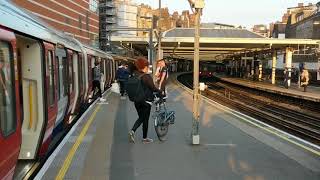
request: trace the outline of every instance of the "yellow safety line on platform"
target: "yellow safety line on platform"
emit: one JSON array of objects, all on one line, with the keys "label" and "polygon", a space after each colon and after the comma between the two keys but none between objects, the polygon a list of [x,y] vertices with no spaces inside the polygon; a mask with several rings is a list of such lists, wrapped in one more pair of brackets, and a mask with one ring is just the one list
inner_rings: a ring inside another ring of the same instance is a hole
[{"label": "yellow safety line on platform", "polygon": [[[91,124],[95,118],[97,113],[99,110],[101,106],[102,105],[98,105],[95,110],[90,117],[90,118],[86,123],[84,127],[81,132],[72,148],[70,150],[63,164],[63,165],[59,171],[55,179],[57,180],[61,180],[65,178],[64,177],[69,168],[73,158],[78,148],[82,142]],[[106,95],[108,96],[111,94],[109,93]]]},{"label": "yellow safety line on platform", "polygon": [[[288,138],[283,135],[269,129],[262,126],[247,119],[241,116],[236,114],[231,111],[230,110],[229,113],[230,113],[235,116],[241,119],[242,120],[247,122],[259,128],[264,130],[281,138],[287,141],[300,147],[301,148],[314,154],[320,156],[320,152],[308,147],[303,145]],[[224,111],[228,112],[226,109],[219,107],[212,103],[214,101],[202,95],[202,98],[208,103],[215,106]],[[189,89],[176,80],[175,83],[181,87],[189,93],[192,93],[192,90]],[[223,106],[222,104],[221,106]],[[228,109],[230,109],[229,107]]]},{"label": "yellow safety line on platform", "polygon": [[82,142],[89,128],[101,106],[102,105],[98,105],[94,112],[93,113],[90,118],[85,125],[77,139],[75,143],[69,152],[66,159],[65,160],[63,164],[63,165],[59,171],[59,172],[55,179],[57,180],[61,180],[65,178],[64,177],[69,168],[73,158],[78,148]]}]

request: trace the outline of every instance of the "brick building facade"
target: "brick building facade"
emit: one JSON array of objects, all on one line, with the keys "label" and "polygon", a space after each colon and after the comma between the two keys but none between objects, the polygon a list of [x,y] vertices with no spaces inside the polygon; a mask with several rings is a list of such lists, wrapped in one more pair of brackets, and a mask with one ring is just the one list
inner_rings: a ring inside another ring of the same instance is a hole
[{"label": "brick building facade", "polygon": [[47,23],[57,29],[71,34],[76,38],[82,42],[86,44],[92,45],[98,47],[99,35],[99,27],[98,4],[98,0],[55,0],[51,1],[45,0],[39,1],[16,0],[12,0],[15,4],[28,10],[33,14],[41,18]]},{"label": "brick building facade", "polygon": [[293,38],[310,39],[308,38],[314,39],[318,39],[320,38],[319,29],[319,20],[320,20],[319,16],[320,16],[319,12],[317,12],[317,5],[313,4],[309,4],[305,6],[301,3],[297,6],[299,7],[288,8],[289,15],[286,28],[286,38]]}]

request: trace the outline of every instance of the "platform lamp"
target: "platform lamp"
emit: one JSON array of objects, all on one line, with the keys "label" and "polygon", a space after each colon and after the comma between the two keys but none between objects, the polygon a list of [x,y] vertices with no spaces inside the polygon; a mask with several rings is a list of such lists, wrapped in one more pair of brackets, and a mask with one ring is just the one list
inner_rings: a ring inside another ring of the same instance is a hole
[{"label": "platform lamp", "polygon": [[200,94],[199,89],[200,91],[199,78],[199,61],[200,47],[199,43],[200,37],[200,19],[204,5],[205,5],[204,0],[188,0],[192,10],[195,14],[195,27],[194,48],[194,63],[193,84],[193,109],[192,130],[192,144],[195,145],[199,145],[200,143],[200,139],[199,128],[200,124],[199,113],[199,102]]}]

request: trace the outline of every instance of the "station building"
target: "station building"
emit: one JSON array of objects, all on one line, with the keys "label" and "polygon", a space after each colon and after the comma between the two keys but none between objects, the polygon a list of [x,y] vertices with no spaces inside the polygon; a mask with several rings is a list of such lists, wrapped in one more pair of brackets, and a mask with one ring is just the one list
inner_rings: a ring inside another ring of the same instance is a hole
[{"label": "station building", "polygon": [[19,6],[24,8],[42,19],[47,23],[55,28],[64,32],[70,33],[72,35],[83,43],[97,47],[99,39],[99,25],[98,4],[98,0],[72,0],[38,1],[29,1],[13,0],[14,3]]}]

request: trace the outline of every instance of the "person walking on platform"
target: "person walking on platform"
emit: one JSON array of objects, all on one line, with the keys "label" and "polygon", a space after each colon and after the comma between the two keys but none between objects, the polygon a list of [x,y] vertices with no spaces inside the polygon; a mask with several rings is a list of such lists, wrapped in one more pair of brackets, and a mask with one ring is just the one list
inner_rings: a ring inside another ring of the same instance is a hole
[{"label": "person walking on platform", "polygon": [[124,64],[122,64],[118,69],[116,74],[116,78],[120,85],[120,89],[121,99],[125,99],[124,95],[125,93],[125,84],[129,77],[129,73]]},{"label": "person walking on platform", "polygon": [[154,99],[154,93],[158,93],[161,98],[161,91],[154,85],[152,77],[148,74],[149,66],[148,60],[144,58],[138,58],[136,62],[136,67],[137,69],[129,80],[128,83],[128,95],[130,100],[134,102],[135,107],[138,114],[138,118],[129,133],[129,141],[133,143],[135,142],[135,133],[138,128],[142,125],[143,134],[143,138],[142,142],[145,144],[152,143],[153,139],[148,138],[148,124],[152,103]]},{"label": "person walking on platform", "polygon": [[92,86],[92,90],[94,93],[96,89],[98,89],[98,93],[97,91],[99,98],[100,96],[100,101],[105,101],[105,100],[103,97],[102,99],[101,83],[100,85],[101,76],[100,63],[97,61],[95,61],[95,67],[93,69],[93,79]]},{"label": "person walking on platform", "polygon": [[307,91],[307,87],[309,83],[309,74],[308,70],[304,67],[302,71],[301,78],[301,85],[304,89],[304,93],[305,92]]}]

